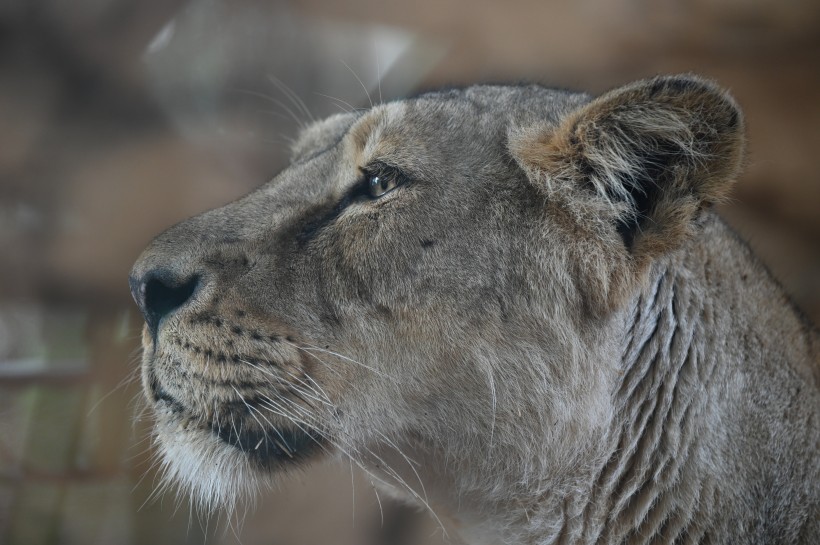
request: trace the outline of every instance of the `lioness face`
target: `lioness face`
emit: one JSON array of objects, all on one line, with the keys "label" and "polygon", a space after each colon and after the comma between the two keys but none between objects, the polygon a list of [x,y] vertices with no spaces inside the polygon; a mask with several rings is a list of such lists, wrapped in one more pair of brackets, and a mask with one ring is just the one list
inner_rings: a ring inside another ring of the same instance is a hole
[{"label": "lioness face", "polygon": [[[596,183],[574,183],[557,168],[563,148],[551,139],[569,138],[585,115],[598,115],[601,110],[588,96],[530,87],[480,87],[427,95],[331,118],[307,130],[297,144],[291,165],[270,182],[243,199],[181,223],[156,238],[131,271],[132,291],[147,321],[143,334],[143,385],[156,418],[157,440],[170,474],[210,506],[232,502],[273,475],[329,454],[346,455],[372,468],[390,446],[412,443],[418,450],[453,455],[465,447],[483,453],[506,444],[505,457],[529,457],[526,445],[554,437],[557,464],[570,467],[609,417],[607,393],[615,369],[601,363],[601,354],[610,349],[602,336],[625,293],[638,283],[643,262],[640,240],[624,234],[628,202],[600,192]],[[708,84],[688,79],[696,92],[718,94]],[[655,93],[686,92],[670,84]],[[652,237],[652,229],[638,224],[643,236]]]}]

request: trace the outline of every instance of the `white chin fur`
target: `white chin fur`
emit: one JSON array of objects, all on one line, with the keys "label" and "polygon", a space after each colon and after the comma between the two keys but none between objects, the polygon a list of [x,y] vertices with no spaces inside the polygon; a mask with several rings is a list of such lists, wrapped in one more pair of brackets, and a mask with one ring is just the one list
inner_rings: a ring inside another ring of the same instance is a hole
[{"label": "white chin fur", "polygon": [[231,513],[243,502],[252,502],[263,487],[271,485],[271,476],[258,468],[243,454],[235,448],[226,444],[214,435],[202,429],[186,429],[174,419],[157,415],[156,431],[156,442],[161,456],[163,485],[168,486],[175,484],[181,493],[189,496],[198,508],[209,514],[221,509]]}]

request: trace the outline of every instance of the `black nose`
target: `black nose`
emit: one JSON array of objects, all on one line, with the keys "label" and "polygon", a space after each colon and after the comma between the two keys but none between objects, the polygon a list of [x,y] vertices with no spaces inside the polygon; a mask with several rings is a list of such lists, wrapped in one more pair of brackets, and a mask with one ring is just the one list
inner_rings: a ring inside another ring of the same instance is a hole
[{"label": "black nose", "polygon": [[194,275],[186,278],[182,278],[165,269],[148,270],[142,277],[128,277],[132,295],[143,315],[153,338],[156,340],[158,327],[163,318],[169,315],[182,306],[191,299],[199,284],[200,276]]}]

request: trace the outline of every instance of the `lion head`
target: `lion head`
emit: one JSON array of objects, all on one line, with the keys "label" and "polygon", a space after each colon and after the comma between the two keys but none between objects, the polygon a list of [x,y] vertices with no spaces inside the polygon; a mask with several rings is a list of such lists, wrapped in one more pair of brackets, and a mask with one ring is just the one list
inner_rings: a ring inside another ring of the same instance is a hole
[{"label": "lion head", "polygon": [[[295,145],[291,164],[273,180],[242,199],[180,223],[154,239],[135,265],[130,278],[133,294],[144,315],[142,378],[156,421],[156,436],[169,474],[208,506],[229,504],[273,478],[325,456],[347,456],[380,479],[426,502],[426,493],[458,496],[468,505],[474,496],[500,497],[502,488],[517,497],[572,485],[573,474],[600,456],[599,443],[614,416],[610,393],[620,369],[610,363],[621,348],[616,331],[625,302],[636,295],[652,262],[681,245],[696,230],[701,211],[726,195],[742,155],[742,118],[732,99],[711,83],[689,75],[643,80],[597,97],[535,86],[479,86],[431,93],[325,119],[305,130]],[[428,491],[420,492],[427,475],[436,475]]]}]

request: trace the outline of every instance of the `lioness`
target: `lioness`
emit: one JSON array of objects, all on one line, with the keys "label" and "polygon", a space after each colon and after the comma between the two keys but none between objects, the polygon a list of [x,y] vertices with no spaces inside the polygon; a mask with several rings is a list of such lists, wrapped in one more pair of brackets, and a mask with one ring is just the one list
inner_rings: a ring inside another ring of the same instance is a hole
[{"label": "lioness", "polygon": [[244,199],[180,223],[155,239],[131,271],[130,286],[144,317],[142,377],[156,420],[156,437],[170,476],[208,508],[231,505],[281,474],[327,455],[347,456],[385,487],[452,521],[464,542],[494,544],[601,543],[820,543],[820,397],[817,366],[820,337],[749,250],[709,208],[726,197],[742,163],[744,118],[732,98],[709,81],[683,74],[640,81],[596,97],[534,86],[482,86],[433,93],[323,120],[304,131],[295,145],[290,167]]}]

